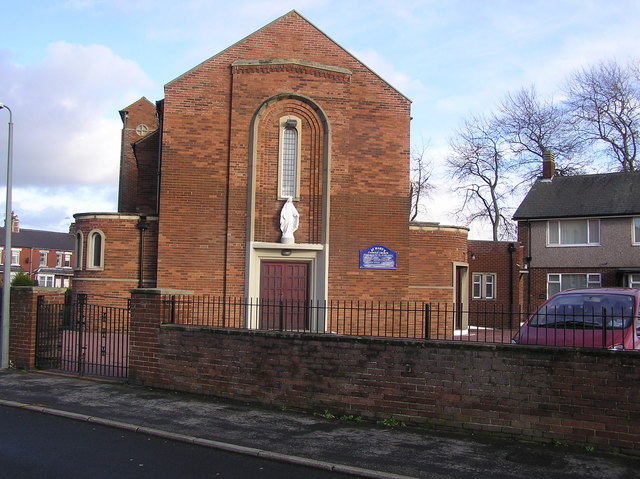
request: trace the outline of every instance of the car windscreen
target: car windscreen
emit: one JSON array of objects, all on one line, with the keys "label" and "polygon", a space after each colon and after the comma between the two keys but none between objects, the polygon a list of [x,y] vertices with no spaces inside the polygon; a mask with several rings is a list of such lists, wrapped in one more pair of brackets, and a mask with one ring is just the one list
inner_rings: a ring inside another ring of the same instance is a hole
[{"label": "car windscreen", "polygon": [[529,326],[536,327],[546,327],[574,329],[579,328],[603,328],[624,329],[631,326],[634,312],[634,297],[630,295],[610,294],[593,294],[577,293],[560,295],[553,298],[539,309],[530,319]]}]

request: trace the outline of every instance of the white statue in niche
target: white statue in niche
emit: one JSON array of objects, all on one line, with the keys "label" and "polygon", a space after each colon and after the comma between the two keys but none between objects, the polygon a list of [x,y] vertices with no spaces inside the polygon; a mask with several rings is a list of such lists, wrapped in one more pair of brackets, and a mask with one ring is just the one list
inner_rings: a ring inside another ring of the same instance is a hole
[{"label": "white statue in niche", "polygon": [[280,220],[280,226],[282,234],[281,243],[288,244],[293,244],[295,241],[293,234],[299,227],[299,214],[294,205],[290,196],[288,198],[281,211]]}]

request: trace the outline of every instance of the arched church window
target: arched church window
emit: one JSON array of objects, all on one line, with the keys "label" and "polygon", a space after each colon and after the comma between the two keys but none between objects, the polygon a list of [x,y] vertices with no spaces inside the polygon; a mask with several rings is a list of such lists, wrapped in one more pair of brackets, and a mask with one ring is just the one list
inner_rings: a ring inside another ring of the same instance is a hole
[{"label": "arched church window", "polygon": [[288,116],[282,118],[280,122],[281,128],[280,156],[279,167],[279,191],[278,198],[283,199],[290,197],[294,199],[298,199],[300,152],[300,120],[294,117]]},{"label": "arched church window", "polygon": [[104,265],[104,236],[102,232],[98,230],[93,230],[89,236],[87,260],[88,262],[87,269],[103,269]]}]

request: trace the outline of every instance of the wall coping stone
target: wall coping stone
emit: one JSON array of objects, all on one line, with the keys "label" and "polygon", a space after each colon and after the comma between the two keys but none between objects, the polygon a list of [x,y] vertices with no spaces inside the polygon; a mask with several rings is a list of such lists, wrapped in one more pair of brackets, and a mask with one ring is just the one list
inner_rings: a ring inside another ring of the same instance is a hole
[{"label": "wall coping stone", "polygon": [[165,288],[136,288],[130,290],[130,294],[136,294],[159,295],[193,295],[194,291],[190,290],[186,290]]}]

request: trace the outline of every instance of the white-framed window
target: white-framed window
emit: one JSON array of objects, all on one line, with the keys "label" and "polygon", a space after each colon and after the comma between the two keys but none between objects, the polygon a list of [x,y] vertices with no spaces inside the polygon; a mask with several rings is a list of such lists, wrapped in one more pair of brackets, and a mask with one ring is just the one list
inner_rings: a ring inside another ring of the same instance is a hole
[{"label": "white-framed window", "polygon": [[38,285],[42,287],[54,287],[54,275],[50,274],[38,274],[37,281],[38,281]]},{"label": "white-framed window", "polygon": [[640,274],[634,273],[630,273],[625,276],[625,284],[623,284],[627,287],[635,288],[639,288],[640,290]]},{"label": "white-framed window", "polygon": [[80,270],[78,269],[82,269],[83,251],[83,243],[84,239],[83,235],[81,231],[77,231],[75,239],[75,261],[74,268]]},{"label": "white-framed window", "polygon": [[570,220],[552,220],[547,222],[547,242],[548,246],[593,246],[600,245],[600,219],[572,219]]},{"label": "white-framed window", "polygon": [[633,218],[632,223],[632,241],[633,245],[640,245],[640,217],[636,218]]},{"label": "white-framed window", "polygon": [[473,285],[473,299],[495,299],[495,281],[496,277],[495,273],[473,273],[472,279]]},{"label": "white-framed window", "polygon": [[577,288],[595,288],[601,286],[601,273],[549,273],[547,276],[547,298],[563,290]]},{"label": "white-framed window", "polygon": [[289,197],[297,199],[299,195],[300,148],[301,120],[296,117],[288,115],[280,118],[279,170],[278,185],[278,199],[285,199]]},{"label": "white-framed window", "polygon": [[70,267],[71,261],[71,253],[65,252],[56,252],[56,267]]},{"label": "white-framed window", "polygon": [[38,253],[40,253],[40,261],[39,265],[41,266],[45,266],[46,267],[48,263],[48,251],[42,250]]},{"label": "white-framed window", "polygon": [[12,247],[11,254],[11,265],[20,265],[20,257],[21,249],[13,249]]},{"label": "white-framed window", "polygon": [[104,250],[105,246],[104,235],[100,230],[94,230],[89,233],[88,240],[87,263],[87,269],[91,269],[95,270],[104,268]]}]

